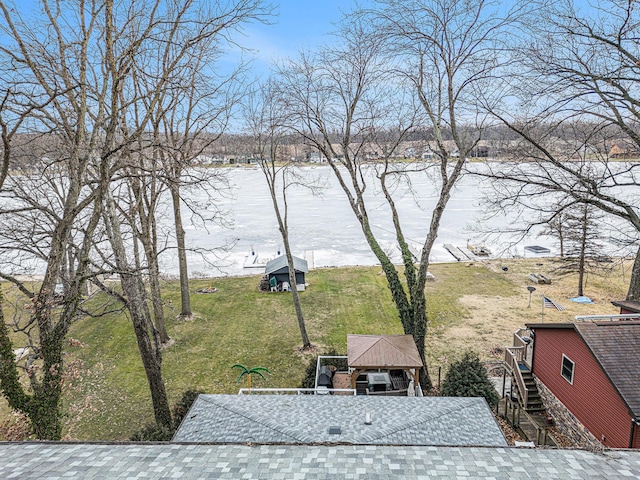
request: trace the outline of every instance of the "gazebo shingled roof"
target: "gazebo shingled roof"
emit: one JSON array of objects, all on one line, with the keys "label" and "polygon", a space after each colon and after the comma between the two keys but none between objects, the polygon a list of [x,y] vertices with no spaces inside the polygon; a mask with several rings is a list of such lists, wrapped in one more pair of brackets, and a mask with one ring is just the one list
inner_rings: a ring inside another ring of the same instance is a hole
[{"label": "gazebo shingled roof", "polygon": [[412,336],[408,335],[362,335],[348,334],[347,339],[347,354],[349,367],[358,369],[365,368],[422,368],[423,364]]},{"label": "gazebo shingled roof", "polygon": [[356,379],[359,371],[373,369],[400,369],[409,371],[414,380],[414,385],[418,386],[418,376],[423,364],[412,336],[408,335],[364,335],[348,334],[347,339],[347,360],[349,368],[353,370],[351,378],[352,388],[355,388]]}]

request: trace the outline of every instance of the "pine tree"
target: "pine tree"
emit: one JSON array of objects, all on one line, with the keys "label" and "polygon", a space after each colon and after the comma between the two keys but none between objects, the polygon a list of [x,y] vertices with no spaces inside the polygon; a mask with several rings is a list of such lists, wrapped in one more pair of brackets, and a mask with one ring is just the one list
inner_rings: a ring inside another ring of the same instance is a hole
[{"label": "pine tree", "polygon": [[481,363],[477,353],[468,350],[459,361],[452,363],[443,382],[442,391],[444,396],[465,397],[484,397],[489,405],[492,407],[496,405],[499,399],[498,395],[488,377],[487,371]]}]

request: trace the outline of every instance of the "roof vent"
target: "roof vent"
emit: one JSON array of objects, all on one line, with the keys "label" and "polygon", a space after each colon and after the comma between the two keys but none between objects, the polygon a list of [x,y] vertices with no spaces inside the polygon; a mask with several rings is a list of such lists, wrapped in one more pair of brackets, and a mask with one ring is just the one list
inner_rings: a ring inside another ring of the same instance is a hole
[{"label": "roof vent", "polygon": [[329,429],[328,433],[331,435],[340,435],[341,433],[341,427],[339,426],[330,426]]}]

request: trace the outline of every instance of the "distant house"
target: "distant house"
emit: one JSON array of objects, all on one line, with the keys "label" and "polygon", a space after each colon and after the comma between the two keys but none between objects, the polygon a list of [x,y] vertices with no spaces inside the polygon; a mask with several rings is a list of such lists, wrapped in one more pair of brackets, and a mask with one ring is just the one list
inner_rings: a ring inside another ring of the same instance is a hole
[{"label": "distant house", "polygon": [[636,158],[640,156],[640,152],[636,146],[631,144],[623,143],[615,143],[611,148],[609,152],[609,157],[614,158],[623,159]]},{"label": "distant house", "polygon": [[473,150],[471,153],[472,158],[473,157],[480,158],[488,158],[489,156],[489,147],[485,145],[477,145]]},{"label": "distant house", "polygon": [[538,389],[547,410],[561,427],[574,439],[581,436],[588,442],[593,437],[605,447],[618,448],[640,448],[640,351],[640,321],[615,320],[599,322],[595,321],[555,324],[527,324],[532,338],[531,372],[537,380]]},{"label": "distant house", "polygon": [[[268,262],[265,267],[265,274],[270,281],[272,277],[275,278],[278,285],[289,284],[289,268],[286,255],[282,255]],[[305,291],[305,275],[309,270],[307,261],[298,257],[293,256],[293,260],[295,273],[295,277],[298,291]]]},{"label": "distant house", "polygon": [[197,398],[173,438],[174,442],[246,444],[321,445],[333,444],[372,445],[419,445],[426,446],[443,445],[507,446],[506,440],[484,398],[442,397],[383,397],[327,395],[209,395],[201,394]]},{"label": "distant house", "polygon": [[404,158],[414,158],[416,155],[416,149],[413,147],[408,147],[410,148],[406,148],[403,153]]}]

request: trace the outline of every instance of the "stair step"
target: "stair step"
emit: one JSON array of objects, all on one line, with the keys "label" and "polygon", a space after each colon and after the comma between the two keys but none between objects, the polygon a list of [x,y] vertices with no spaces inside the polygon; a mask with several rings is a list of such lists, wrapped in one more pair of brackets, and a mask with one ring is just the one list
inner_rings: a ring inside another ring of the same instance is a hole
[{"label": "stair step", "polygon": [[526,408],[527,413],[528,412],[537,412],[544,411],[545,409],[545,408],[541,406],[542,407],[532,407],[530,406]]}]

